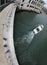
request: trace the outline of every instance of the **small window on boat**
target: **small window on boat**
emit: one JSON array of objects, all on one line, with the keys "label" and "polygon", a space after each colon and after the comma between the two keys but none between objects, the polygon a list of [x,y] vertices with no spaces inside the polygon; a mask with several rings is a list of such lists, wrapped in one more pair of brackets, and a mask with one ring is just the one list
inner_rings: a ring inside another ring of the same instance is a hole
[{"label": "small window on boat", "polygon": [[36,30],[39,31],[40,31],[38,27]]}]

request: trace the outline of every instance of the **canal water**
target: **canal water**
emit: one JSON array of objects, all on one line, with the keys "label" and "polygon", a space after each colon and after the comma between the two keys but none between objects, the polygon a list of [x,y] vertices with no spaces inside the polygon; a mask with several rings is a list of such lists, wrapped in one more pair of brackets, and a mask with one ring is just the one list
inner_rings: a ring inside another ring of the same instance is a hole
[{"label": "canal water", "polygon": [[[44,12],[39,14],[38,14],[34,12],[22,11],[17,12],[15,14],[14,27],[14,33],[13,31],[14,35],[13,33],[14,37],[14,42],[15,52],[17,56],[18,61],[20,65],[47,65],[47,16]],[[32,33],[33,29],[34,29],[39,25],[44,25],[44,29],[36,35],[34,35],[33,31]]]}]

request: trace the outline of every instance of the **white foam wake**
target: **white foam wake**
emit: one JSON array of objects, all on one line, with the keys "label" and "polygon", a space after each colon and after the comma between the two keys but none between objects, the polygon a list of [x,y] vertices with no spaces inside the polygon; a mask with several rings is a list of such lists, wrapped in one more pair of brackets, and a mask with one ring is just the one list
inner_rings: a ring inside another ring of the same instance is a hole
[{"label": "white foam wake", "polygon": [[29,44],[30,42],[31,44],[31,40],[32,41],[34,37],[34,33],[32,31],[22,37],[21,42],[24,43],[25,42]]},{"label": "white foam wake", "polygon": [[26,43],[30,44],[34,37],[34,33],[31,31],[29,32],[21,38],[17,39],[16,43],[21,43],[19,44],[23,43],[21,44]]}]

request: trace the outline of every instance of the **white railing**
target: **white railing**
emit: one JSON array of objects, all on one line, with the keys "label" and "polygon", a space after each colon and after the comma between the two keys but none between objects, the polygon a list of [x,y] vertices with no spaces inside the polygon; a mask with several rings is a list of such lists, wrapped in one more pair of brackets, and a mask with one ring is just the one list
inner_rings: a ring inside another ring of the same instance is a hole
[{"label": "white railing", "polygon": [[34,11],[38,13],[40,13],[44,4],[45,4],[43,0],[16,0],[18,4],[19,9],[24,10],[30,10]]}]

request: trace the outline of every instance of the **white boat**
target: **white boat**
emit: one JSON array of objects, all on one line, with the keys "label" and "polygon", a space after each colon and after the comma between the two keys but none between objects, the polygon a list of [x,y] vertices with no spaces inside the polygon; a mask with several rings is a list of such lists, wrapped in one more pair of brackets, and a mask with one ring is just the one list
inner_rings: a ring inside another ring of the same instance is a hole
[{"label": "white boat", "polygon": [[34,34],[36,34],[43,30],[44,26],[42,25],[40,25],[33,30]]}]

